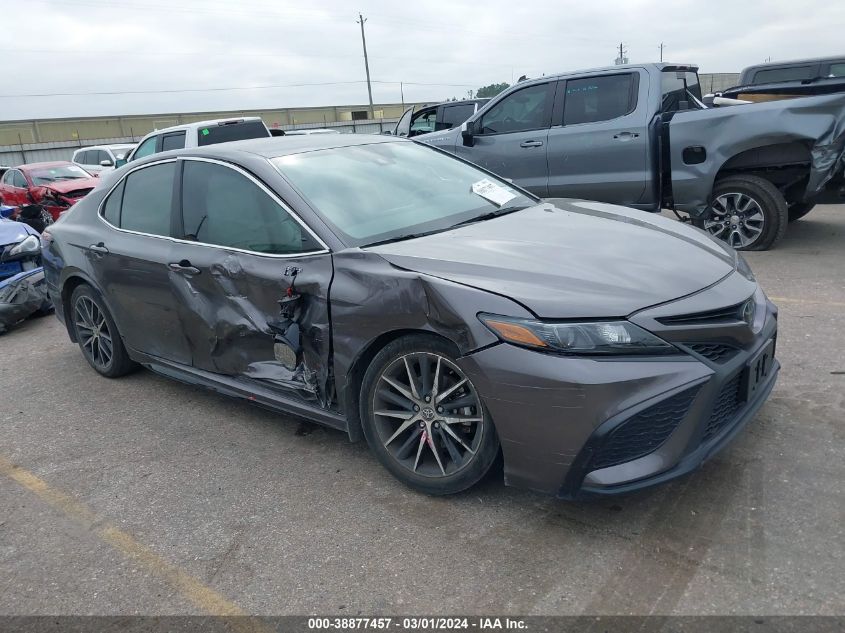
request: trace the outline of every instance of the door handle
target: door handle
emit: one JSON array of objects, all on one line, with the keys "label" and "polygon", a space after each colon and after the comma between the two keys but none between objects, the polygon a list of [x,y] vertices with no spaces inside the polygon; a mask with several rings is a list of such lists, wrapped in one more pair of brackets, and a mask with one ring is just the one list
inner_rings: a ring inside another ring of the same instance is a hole
[{"label": "door handle", "polygon": [[200,269],[195,267],[187,260],[182,260],[177,263],[169,263],[168,267],[171,271],[183,274],[192,275],[196,275],[201,273]]},{"label": "door handle", "polygon": [[640,133],[630,133],[632,132],[621,132],[612,136],[616,140],[625,141],[630,140],[634,138],[638,138]]},{"label": "door handle", "polygon": [[101,242],[97,244],[93,244],[89,246],[89,251],[90,251],[100,256],[103,256],[109,253],[109,251],[107,247],[103,244],[105,243]]},{"label": "door handle", "polygon": [[527,140],[520,143],[520,147],[524,148],[528,148],[539,147],[543,146],[543,142],[536,140]]}]

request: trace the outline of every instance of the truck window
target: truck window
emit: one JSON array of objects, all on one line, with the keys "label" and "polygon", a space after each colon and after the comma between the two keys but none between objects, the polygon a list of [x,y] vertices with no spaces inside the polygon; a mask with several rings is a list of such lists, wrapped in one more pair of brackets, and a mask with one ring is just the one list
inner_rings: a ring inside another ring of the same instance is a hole
[{"label": "truck window", "polygon": [[564,103],[563,124],[570,125],[610,120],[626,115],[635,109],[637,97],[634,88],[634,74],[626,73],[570,80],[566,81],[566,90]]},{"label": "truck window", "polygon": [[443,117],[442,122],[437,125],[438,129],[450,129],[461,124],[469,118],[475,111],[475,104],[448,105],[444,106],[443,111]]},{"label": "truck window", "polygon": [[553,93],[552,84],[546,83],[527,87],[509,94],[491,108],[484,116],[481,121],[481,134],[510,133],[540,129],[549,126],[550,112]]},{"label": "truck window", "polygon": [[776,83],[781,82],[806,80],[814,78],[816,71],[816,65],[805,65],[782,68],[776,68],[760,70],[755,73],[752,84]]},{"label": "truck window", "polygon": [[698,109],[698,105],[694,100],[701,101],[702,95],[697,72],[666,70],[661,73],[662,95],[662,112],[674,112],[682,109],[682,103],[686,103],[686,109]]},{"label": "truck window", "polygon": [[219,125],[212,125],[198,130],[198,146],[205,146],[218,143],[257,138],[270,137],[270,133],[261,121],[240,121]]},{"label": "truck window", "polygon": [[830,65],[829,71],[827,75],[829,77],[845,77],[845,62],[841,63],[835,63]]},{"label": "truck window", "polygon": [[414,136],[435,131],[436,111],[436,107],[429,110],[422,110],[413,116],[409,136]]}]

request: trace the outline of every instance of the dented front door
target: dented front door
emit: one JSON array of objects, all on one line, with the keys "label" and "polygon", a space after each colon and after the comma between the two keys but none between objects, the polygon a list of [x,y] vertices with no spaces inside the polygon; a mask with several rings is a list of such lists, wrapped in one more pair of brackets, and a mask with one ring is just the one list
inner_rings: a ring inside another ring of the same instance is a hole
[{"label": "dented front door", "polygon": [[[239,168],[221,163],[189,159],[182,161],[182,240],[174,250],[179,255],[171,269],[171,282],[181,301],[181,317],[195,369],[231,376],[326,406],[331,398],[327,391],[330,335],[327,299],[333,264],[329,252],[267,187]],[[293,353],[280,336],[293,321],[298,327],[299,354]],[[286,319],[280,302],[289,295],[300,299],[284,303],[291,311]]]}]

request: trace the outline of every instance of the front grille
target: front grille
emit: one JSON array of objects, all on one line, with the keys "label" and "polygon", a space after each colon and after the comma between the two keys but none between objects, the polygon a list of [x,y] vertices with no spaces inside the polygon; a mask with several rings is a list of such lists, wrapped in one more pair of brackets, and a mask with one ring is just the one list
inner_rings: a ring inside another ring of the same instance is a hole
[{"label": "front grille", "polygon": [[739,350],[733,346],[714,343],[684,343],[689,349],[713,362],[720,363],[726,362],[736,355]]},{"label": "front grille", "polygon": [[678,326],[685,325],[698,325],[734,322],[738,321],[742,321],[742,310],[744,303],[711,311],[682,315],[663,317],[658,318],[657,321],[664,325]]},{"label": "front grille", "polygon": [[636,414],[615,428],[594,455],[588,469],[593,470],[609,467],[636,459],[652,452],[663,444],[682,421],[699,390],[696,386],[668,398]]},{"label": "front grille", "polygon": [[704,443],[719,433],[722,429],[733,421],[742,404],[742,398],[741,394],[742,384],[742,372],[737,374],[722,387],[717,397],[710,417],[706,426],[702,440]]}]

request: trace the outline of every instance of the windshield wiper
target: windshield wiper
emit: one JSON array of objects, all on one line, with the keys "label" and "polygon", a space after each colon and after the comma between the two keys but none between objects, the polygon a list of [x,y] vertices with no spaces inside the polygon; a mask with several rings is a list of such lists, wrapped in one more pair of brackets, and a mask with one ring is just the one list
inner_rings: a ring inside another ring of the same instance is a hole
[{"label": "windshield wiper", "polygon": [[454,228],[492,219],[515,212],[523,210],[532,205],[513,205],[511,206],[502,207],[484,214],[467,219],[451,226],[450,228]]},{"label": "windshield wiper", "polygon": [[448,228],[438,229],[430,231],[416,233],[406,234],[369,243],[364,245],[363,248],[398,242],[413,239],[430,235],[448,230]]}]

